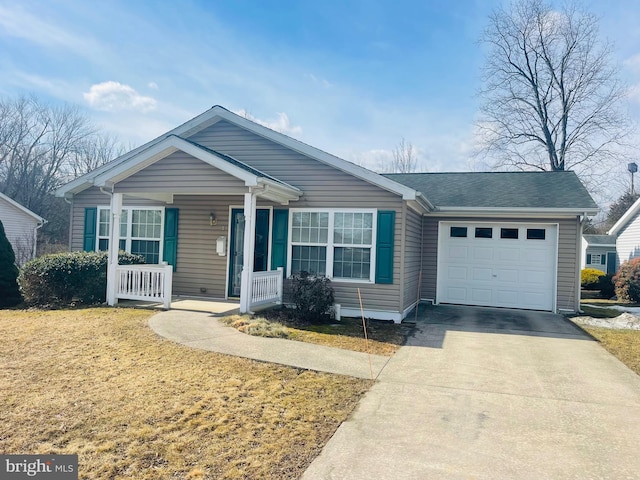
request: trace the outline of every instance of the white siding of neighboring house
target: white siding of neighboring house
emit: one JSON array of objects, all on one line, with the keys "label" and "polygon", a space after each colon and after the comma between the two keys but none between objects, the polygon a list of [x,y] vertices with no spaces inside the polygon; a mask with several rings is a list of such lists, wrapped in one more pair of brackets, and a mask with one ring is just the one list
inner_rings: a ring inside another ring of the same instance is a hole
[{"label": "white siding of neighboring house", "polygon": [[35,250],[36,240],[36,229],[39,223],[36,219],[0,198],[0,221],[2,221],[6,235],[13,248],[16,258],[16,264],[21,265],[33,258]]},{"label": "white siding of neighboring house", "polygon": [[[586,249],[583,260],[583,268],[591,268],[600,270],[606,274],[607,268],[607,253],[615,251],[615,247],[597,246],[591,246]],[[587,263],[587,254],[592,256],[591,260],[593,261],[593,255],[601,255],[601,263]]]},{"label": "white siding of neighboring house", "polygon": [[616,248],[618,259],[618,265],[619,265],[633,258],[640,257],[640,214],[636,214],[618,234],[616,241]]}]

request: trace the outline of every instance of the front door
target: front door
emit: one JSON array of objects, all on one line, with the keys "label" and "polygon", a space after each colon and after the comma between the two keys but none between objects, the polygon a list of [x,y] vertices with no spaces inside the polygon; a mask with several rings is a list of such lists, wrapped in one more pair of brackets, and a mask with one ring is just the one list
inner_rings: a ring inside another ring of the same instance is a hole
[{"label": "front door", "polygon": [[616,273],[617,261],[617,256],[616,252],[607,252],[606,261],[606,273],[609,274],[614,274]]},{"label": "front door", "polygon": [[[244,263],[244,242],[245,222],[243,209],[232,209],[231,216],[230,253],[228,297],[239,297],[241,286],[241,274]],[[266,209],[256,209],[256,216],[255,246],[254,255],[254,271],[266,271],[268,267],[269,229],[270,210]]]}]

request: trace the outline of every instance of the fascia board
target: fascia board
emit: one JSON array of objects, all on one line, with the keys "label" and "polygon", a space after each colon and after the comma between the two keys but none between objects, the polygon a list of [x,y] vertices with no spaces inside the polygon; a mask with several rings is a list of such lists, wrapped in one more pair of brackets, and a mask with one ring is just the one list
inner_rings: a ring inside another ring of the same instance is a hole
[{"label": "fascia board", "polygon": [[611,228],[606,234],[613,235],[617,235],[621,229],[625,227],[629,220],[633,218],[640,209],[640,197],[622,216]]},{"label": "fascia board", "polygon": [[347,161],[275,131],[239,116],[221,107],[217,106],[212,109],[216,110],[218,115],[227,121],[238,126],[293,150],[322,162],[393,193],[401,195],[404,200],[416,200],[418,192],[415,190]]},{"label": "fascia board", "polygon": [[98,176],[94,180],[94,185],[99,186],[104,186],[109,183],[116,183],[133,174],[151,164],[179,150],[188,154],[245,182],[246,186],[257,186],[257,176],[240,168],[217,156],[177,137],[173,135],[138,154],[139,160],[133,163],[125,162]]},{"label": "fascia board", "polygon": [[39,223],[44,223],[47,221],[38,215],[19,203],[4,194],[0,192],[0,198],[5,200],[9,204],[13,207],[31,217]]},{"label": "fascia board", "polygon": [[520,214],[545,215],[596,215],[600,209],[586,208],[528,208],[510,207],[506,208],[498,207],[439,207],[435,213],[444,214],[471,214],[475,215],[483,213],[492,214],[500,214],[515,215]]}]

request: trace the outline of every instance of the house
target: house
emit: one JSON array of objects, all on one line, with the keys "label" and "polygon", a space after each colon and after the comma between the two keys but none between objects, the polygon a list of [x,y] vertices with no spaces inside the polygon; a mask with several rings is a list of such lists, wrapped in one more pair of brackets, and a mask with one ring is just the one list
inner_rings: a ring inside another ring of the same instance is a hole
[{"label": "house", "polygon": [[129,282],[135,271],[118,278],[116,247],[144,255],[149,263],[168,262],[173,295],[239,298],[242,313],[250,310],[263,283],[274,277],[305,271],[331,277],[342,316],[359,316],[359,291],[366,317],[400,321],[421,301],[575,312],[579,308],[581,220],[597,212],[596,205],[573,172],[543,172],[380,175],[243,118],[217,105],[203,114],[62,187],[57,193],[71,202],[71,250],[110,250],[108,303],[117,302],[119,285]]},{"label": "house", "polygon": [[615,249],[617,256],[617,265],[616,270],[624,262],[640,256],[640,199],[638,199],[622,216],[612,227],[607,233],[611,237],[615,239]]},{"label": "house", "polygon": [[592,268],[600,270],[607,274],[615,274],[617,269],[616,242],[616,237],[609,235],[584,234],[582,238],[582,268]]},{"label": "house", "polygon": [[19,266],[22,265],[36,256],[37,238],[37,230],[45,224],[46,220],[2,193],[0,193],[0,221],[2,221],[6,235],[14,251],[16,258],[16,262]]}]

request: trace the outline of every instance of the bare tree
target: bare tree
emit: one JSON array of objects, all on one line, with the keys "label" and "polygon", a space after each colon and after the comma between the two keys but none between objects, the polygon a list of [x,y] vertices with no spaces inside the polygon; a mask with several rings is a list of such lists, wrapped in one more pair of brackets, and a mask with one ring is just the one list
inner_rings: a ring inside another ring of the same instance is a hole
[{"label": "bare tree", "polygon": [[616,72],[609,59],[612,47],[599,39],[597,17],[570,4],[557,11],[541,0],[519,0],[507,10],[499,9],[490,16],[489,25],[481,39],[489,49],[484,71],[484,86],[481,92],[482,101],[481,116],[478,126],[482,136],[483,152],[493,157],[497,167],[559,171],[574,170],[584,178],[601,171],[607,160],[619,158],[622,141],[629,132],[627,119],[619,106],[626,92],[617,79]]},{"label": "bare tree", "polygon": [[[35,97],[22,96],[14,99],[0,99],[0,191],[50,221],[41,231],[55,243],[64,239],[68,218],[65,212],[69,205],[52,197],[52,192],[62,184],[110,160],[123,151],[116,138],[100,134],[87,117],[75,106],[67,104],[59,105],[48,104]],[[61,219],[58,223],[51,222],[52,218]]]},{"label": "bare tree", "polygon": [[384,151],[384,155],[378,159],[378,171],[385,173],[410,173],[416,171],[418,164],[416,152],[413,145],[403,137],[391,152],[391,157],[389,158],[388,151]]}]

